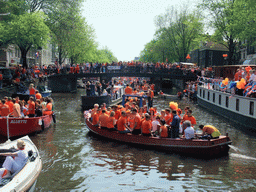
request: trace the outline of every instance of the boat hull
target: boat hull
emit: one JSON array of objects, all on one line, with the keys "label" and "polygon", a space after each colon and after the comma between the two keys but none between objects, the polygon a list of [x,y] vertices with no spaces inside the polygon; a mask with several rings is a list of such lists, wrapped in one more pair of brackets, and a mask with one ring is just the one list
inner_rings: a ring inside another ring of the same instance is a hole
[{"label": "boat hull", "polygon": [[[39,132],[50,126],[52,121],[52,116],[47,115],[45,116],[40,117],[22,118],[11,118],[13,117],[8,118],[9,126],[9,137],[14,137],[27,135],[35,132]],[[5,118],[0,118],[0,135],[7,137],[8,137],[7,128],[7,119]]]},{"label": "boat hull", "polygon": [[198,91],[197,98],[198,105],[206,109],[227,119],[233,122],[241,125],[250,131],[255,131],[256,129],[255,124],[256,126],[256,100],[252,98],[249,98],[236,95],[231,95],[231,94],[215,90],[209,89],[202,87],[198,87]]},{"label": "boat hull", "polygon": [[207,140],[196,139],[192,140],[180,139],[164,138],[152,137],[148,137],[139,135],[125,134],[121,134],[116,131],[109,131],[92,125],[90,121],[86,118],[86,124],[90,131],[99,136],[109,139],[130,144],[137,146],[141,146],[148,149],[155,149],[172,153],[176,153],[188,156],[193,156],[199,158],[205,158],[205,159],[217,157],[227,155],[229,150],[229,146],[232,142],[228,136],[222,136],[218,139],[213,139],[209,141]]}]

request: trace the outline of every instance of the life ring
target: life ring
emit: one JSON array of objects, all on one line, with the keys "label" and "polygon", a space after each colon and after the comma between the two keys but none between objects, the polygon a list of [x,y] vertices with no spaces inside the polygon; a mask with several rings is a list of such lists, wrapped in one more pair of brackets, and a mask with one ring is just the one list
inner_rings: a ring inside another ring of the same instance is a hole
[{"label": "life ring", "polygon": [[42,118],[42,123],[41,128],[42,132],[45,128],[44,121]]}]

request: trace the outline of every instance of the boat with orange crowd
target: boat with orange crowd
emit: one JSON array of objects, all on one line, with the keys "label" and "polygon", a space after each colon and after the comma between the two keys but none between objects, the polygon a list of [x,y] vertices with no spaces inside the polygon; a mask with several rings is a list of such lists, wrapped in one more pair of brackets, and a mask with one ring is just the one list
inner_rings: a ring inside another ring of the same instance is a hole
[{"label": "boat with orange crowd", "polygon": [[[129,144],[142,147],[146,149],[155,149],[163,151],[170,153],[175,153],[187,156],[194,156],[198,158],[213,158],[221,156],[227,155],[230,147],[229,146],[232,142],[228,135],[224,136],[220,136],[219,138],[205,140],[197,138],[193,139],[177,138],[166,138],[156,137],[150,136],[136,135],[129,133],[120,133],[117,131],[112,131],[105,129],[101,129],[101,127],[97,125],[93,125],[90,119],[90,114],[89,110],[84,112],[85,122],[87,126],[90,131],[98,136],[102,137],[109,140],[112,140]],[[146,100],[147,95],[123,95],[123,105],[125,102],[125,98],[130,97],[137,97],[139,102],[140,106],[142,105],[144,100]]]}]

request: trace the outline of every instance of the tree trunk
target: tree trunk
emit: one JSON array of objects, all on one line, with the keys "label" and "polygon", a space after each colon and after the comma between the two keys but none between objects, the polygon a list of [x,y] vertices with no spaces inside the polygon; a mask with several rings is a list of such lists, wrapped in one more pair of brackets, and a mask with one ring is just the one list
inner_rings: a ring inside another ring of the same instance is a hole
[{"label": "tree trunk", "polygon": [[27,69],[28,68],[26,56],[28,51],[26,49],[20,48],[22,61],[23,68]]},{"label": "tree trunk", "polygon": [[234,47],[235,49],[234,45],[234,41],[232,37],[232,36],[231,34],[229,41],[229,48],[228,61],[228,65],[234,65],[234,61],[233,63],[234,60],[233,58],[234,56]]},{"label": "tree trunk", "polygon": [[60,46],[59,48],[59,58],[58,62],[61,67],[62,61],[62,50]]}]

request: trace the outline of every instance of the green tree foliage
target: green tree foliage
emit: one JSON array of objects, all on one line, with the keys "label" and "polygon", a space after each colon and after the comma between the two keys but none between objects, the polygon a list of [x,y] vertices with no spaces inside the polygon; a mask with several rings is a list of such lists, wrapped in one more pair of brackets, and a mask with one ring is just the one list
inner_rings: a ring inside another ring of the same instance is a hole
[{"label": "green tree foliage", "polygon": [[199,11],[191,13],[185,8],[179,10],[174,7],[167,10],[165,14],[161,15],[156,18],[156,25],[158,28],[158,39],[161,39],[165,41],[165,46],[168,47],[168,51],[171,56],[169,56],[170,59],[178,61],[186,61],[186,57],[189,52],[193,49],[195,45],[199,43],[200,36],[203,32],[203,27],[202,18]]},{"label": "green tree foliage", "polygon": [[33,45],[35,48],[40,47],[46,45],[50,33],[49,29],[46,24],[45,26],[44,17],[45,17],[43,13],[38,12],[36,13],[28,13],[21,15],[17,16],[16,19],[15,19],[10,22],[9,23],[7,31],[7,39],[10,39],[12,43],[16,44],[20,49],[22,58],[22,62],[24,67],[27,68],[26,55],[29,50]]}]

